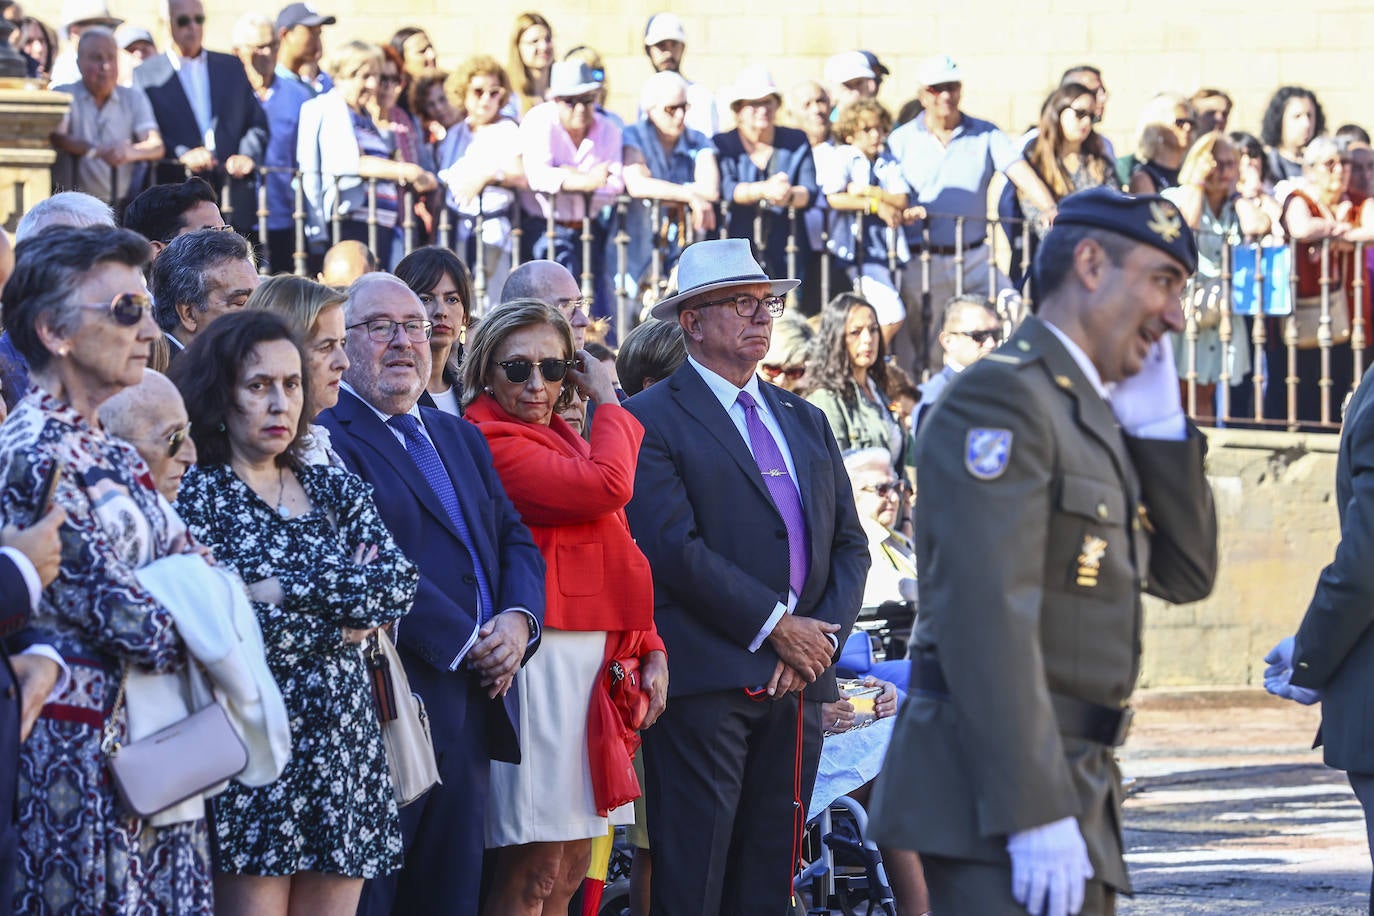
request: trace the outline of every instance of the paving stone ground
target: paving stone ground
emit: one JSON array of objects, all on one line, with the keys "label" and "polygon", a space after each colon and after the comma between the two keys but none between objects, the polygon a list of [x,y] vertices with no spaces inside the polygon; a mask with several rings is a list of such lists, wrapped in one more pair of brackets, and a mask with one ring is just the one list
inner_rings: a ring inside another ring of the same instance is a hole
[{"label": "paving stone ground", "polygon": [[1274,916],[1352,916],[1369,912],[1370,865],[1361,810],[1342,773],[1323,767],[1319,752],[1309,748],[1318,720],[1318,711],[1275,699],[1258,690],[1228,691],[1147,691],[1138,695],[1135,729],[1120,755],[1123,773],[1131,782],[1123,825],[1136,898],[1122,901],[1119,911],[1130,916],[1182,916],[1186,914],[1270,914]]}]

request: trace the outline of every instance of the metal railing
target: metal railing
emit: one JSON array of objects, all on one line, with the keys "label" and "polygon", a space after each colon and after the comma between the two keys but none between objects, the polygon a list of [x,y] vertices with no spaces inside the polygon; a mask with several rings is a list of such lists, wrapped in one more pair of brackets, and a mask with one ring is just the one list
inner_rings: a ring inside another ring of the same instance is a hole
[{"label": "metal railing", "polygon": [[[1368,288],[1364,243],[1338,246],[1329,241],[1288,244],[1287,314],[1273,315],[1274,285],[1263,273],[1276,247],[1237,237],[1220,239],[1219,299],[1223,304],[1235,301],[1237,255],[1253,266],[1243,280],[1252,291],[1253,317],[1221,307],[1212,339],[1192,304],[1193,288],[1206,281],[1195,277],[1185,298],[1185,326],[1179,337],[1179,372],[1187,413],[1202,421],[1290,429],[1338,430],[1342,400],[1363,375],[1370,334],[1363,305]],[[512,269],[520,263],[527,224],[543,223],[542,232],[551,250],[558,236],[558,194],[539,195],[546,216],[524,214],[519,204],[494,216],[479,212],[462,216],[469,230],[461,239],[443,184],[427,198],[439,202],[431,239],[423,236],[414,209],[422,194],[399,182],[395,229],[379,220],[378,180],[330,174],[322,178],[337,201],[344,181],[362,182],[365,204],[360,213],[345,214],[337,207],[314,232],[325,239],[312,239],[302,170],[260,166],[251,179],[227,179],[220,187],[220,207],[226,223],[252,227],[265,245],[273,218],[267,178],[273,174],[290,174],[293,192],[290,216],[293,247],[290,270],[306,276],[312,259],[311,243],[339,243],[345,222],[365,222],[367,245],[376,252],[381,232],[394,232],[405,255],[426,240],[451,249],[472,245],[473,313],[479,316],[491,306],[485,221],[509,215],[511,225],[508,240]],[[638,322],[642,309],[667,291],[673,260],[683,247],[705,237],[726,237],[732,209],[747,206],[754,211],[749,227],[758,258],[769,260],[770,232],[764,207],[722,203],[716,231],[698,234],[684,204],[622,195],[608,206],[594,208],[591,194],[578,193],[583,218],[577,222],[576,242],[581,268],[577,277],[583,296],[596,297],[603,271],[613,277],[611,302],[602,302],[619,340]],[[899,257],[898,229],[884,228],[886,251],[879,263],[924,329],[943,312],[944,304],[931,301],[936,258],[945,262],[955,296],[969,292],[966,271],[969,250],[1002,239],[1017,253],[1007,272],[1025,277],[1030,272],[1035,240],[1027,220],[934,213],[923,220],[908,262]],[[824,210],[818,276],[806,280],[818,284],[821,302],[829,301],[836,276],[852,269],[856,275],[875,259],[865,253],[866,214]],[[983,292],[991,303],[1001,303],[1009,331],[1034,309],[1024,282],[1007,309],[1009,281],[990,257]],[[1298,303],[1299,262],[1308,255],[1318,259],[1318,306],[1307,305],[1306,327],[1300,326]],[[798,210],[791,208],[770,217],[787,221],[783,255],[789,275],[795,276],[808,240],[798,237]],[[250,224],[235,221],[235,187],[252,179],[257,206]],[[647,272],[631,278],[630,252],[636,230],[649,232]],[[1220,367],[1215,376],[1215,410],[1206,402],[1213,386],[1203,379],[1202,347],[1220,346]],[[840,221],[848,221],[855,257],[843,261],[830,251],[829,241]],[[1237,378],[1232,350],[1247,347],[1251,370]],[[947,240],[951,227],[955,245],[947,247],[932,244],[933,224]],[[1336,320],[1342,307],[1348,310],[1349,345]],[[969,241],[970,224],[984,229],[985,236]],[[916,367],[925,365],[924,342],[919,340]],[[605,231],[606,246],[597,248],[597,228]],[[267,274],[272,268],[264,257],[259,270]],[[902,289],[912,270],[918,279]]]}]

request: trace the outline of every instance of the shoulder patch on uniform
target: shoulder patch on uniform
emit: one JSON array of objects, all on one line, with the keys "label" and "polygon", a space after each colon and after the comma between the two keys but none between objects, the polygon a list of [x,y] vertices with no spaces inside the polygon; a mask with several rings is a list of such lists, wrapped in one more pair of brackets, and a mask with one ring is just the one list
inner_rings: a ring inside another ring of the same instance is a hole
[{"label": "shoulder patch on uniform", "polygon": [[964,458],[966,468],[971,475],[980,480],[992,480],[1000,477],[1008,465],[1013,436],[1011,430],[990,428],[973,428],[967,433]]}]

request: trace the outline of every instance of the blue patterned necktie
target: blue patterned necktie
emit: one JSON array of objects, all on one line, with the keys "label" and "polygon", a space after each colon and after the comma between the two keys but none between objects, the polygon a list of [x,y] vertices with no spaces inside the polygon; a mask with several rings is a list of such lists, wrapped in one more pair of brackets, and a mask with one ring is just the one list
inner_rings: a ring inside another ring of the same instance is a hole
[{"label": "blue patterned necktie", "polygon": [[479,626],[491,618],[493,605],[489,583],[450,477],[439,455],[433,445],[420,429],[419,421],[409,413],[391,416],[387,423],[402,433],[405,439],[407,452],[429,484],[456,528],[460,539],[470,554],[477,585],[479,609],[478,620]]},{"label": "blue patterned necktie", "polygon": [[779,446],[759,417],[756,402],[748,392],[741,391],[736,400],[744,409],[751,448],[757,464],[787,531],[789,554],[789,584],[794,594],[801,595],[809,570],[809,558],[807,528],[798,488],[789,474]]}]

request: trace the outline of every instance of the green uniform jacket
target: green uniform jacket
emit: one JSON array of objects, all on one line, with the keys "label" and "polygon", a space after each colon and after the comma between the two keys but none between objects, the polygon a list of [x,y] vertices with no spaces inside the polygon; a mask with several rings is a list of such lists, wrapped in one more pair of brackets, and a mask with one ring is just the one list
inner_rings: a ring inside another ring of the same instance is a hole
[{"label": "green uniform jacket", "polygon": [[[1204,440],[1194,427],[1183,442],[1124,438],[1112,413],[1059,340],[1040,320],[1031,317],[1003,347],[961,374],[922,424],[916,445],[918,493],[916,544],[921,611],[912,649],[938,656],[950,693],[940,698],[914,691],[902,709],[871,806],[871,833],[878,842],[946,857],[1007,865],[1007,834],[1076,815],[1098,880],[1129,891],[1120,835],[1120,779],[1111,747],[1060,734],[1050,700],[1051,691],[1113,708],[1126,704],[1138,676],[1142,589],[1174,603],[1199,600],[1212,589],[1217,559],[1215,511],[1203,470]],[[970,447],[980,429],[1011,433],[1004,463]]]}]

